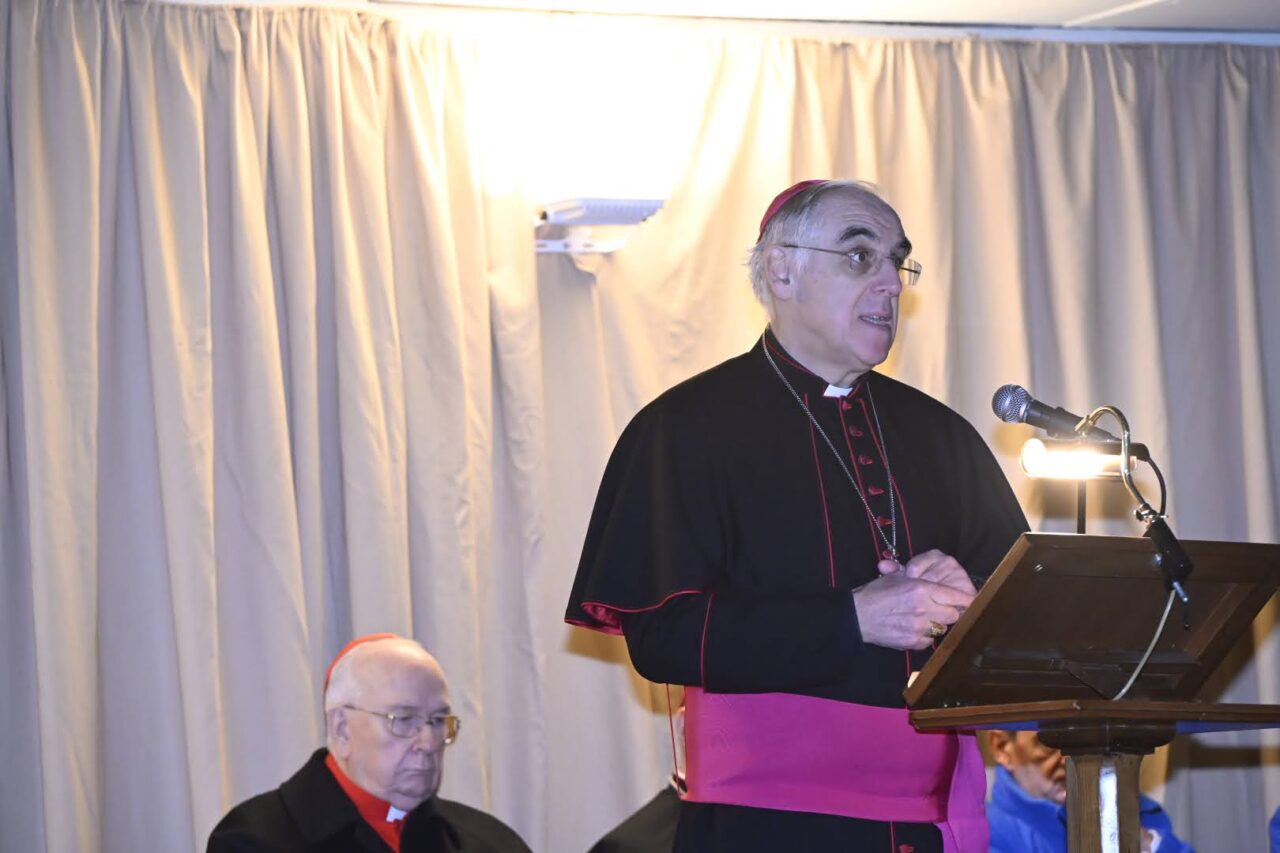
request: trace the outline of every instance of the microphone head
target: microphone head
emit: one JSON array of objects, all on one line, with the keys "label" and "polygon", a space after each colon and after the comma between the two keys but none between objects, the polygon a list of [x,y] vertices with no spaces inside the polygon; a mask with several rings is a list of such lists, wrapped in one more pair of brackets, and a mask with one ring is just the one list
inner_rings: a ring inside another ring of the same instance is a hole
[{"label": "microphone head", "polygon": [[1017,384],[1006,384],[997,389],[992,400],[992,410],[1003,421],[1010,423],[1024,423],[1026,419],[1028,406],[1032,399],[1028,391]]}]

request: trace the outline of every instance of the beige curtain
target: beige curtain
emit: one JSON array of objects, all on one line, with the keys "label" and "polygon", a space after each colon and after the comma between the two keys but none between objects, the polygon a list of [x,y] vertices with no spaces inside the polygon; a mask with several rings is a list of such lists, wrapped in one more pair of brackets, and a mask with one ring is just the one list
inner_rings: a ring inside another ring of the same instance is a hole
[{"label": "beige curtain", "polygon": [[[559,623],[598,477],[616,434],[638,407],[669,385],[750,345],[763,324],[741,266],[767,199],[797,177],[854,176],[876,181],[901,212],[926,275],[905,301],[900,342],[886,369],[966,413],[993,444],[1037,527],[1070,529],[1071,500],[1029,488],[1012,459],[1025,429],[995,425],[987,405],[994,387],[1012,381],[1077,411],[1108,401],[1123,408],[1169,476],[1173,528],[1183,537],[1280,541],[1280,343],[1280,240],[1280,50],[1219,45],[1088,45],[791,37],[759,30],[649,21],[490,14],[460,23],[421,13],[392,18],[342,11],[197,8],[72,0],[13,0],[0,11],[0,442],[0,680],[8,689],[1,707],[0,850],[194,850],[230,804],[280,783],[321,740],[317,685],[327,659],[350,635],[383,628],[416,634],[443,660],[466,728],[449,755],[444,794],[494,811],[541,851],[579,851],[659,788],[669,760],[662,692],[631,674],[620,645]],[[1144,781],[1200,851],[1263,849],[1265,819],[1280,803],[1280,750],[1273,734],[1185,738],[1145,763]],[[581,269],[562,256],[533,257],[531,198],[549,171],[588,168],[653,175],[668,203],[623,250]],[[1280,702],[1280,641],[1274,600],[1222,684],[1226,700]],[[1095,492],[1091,530],[1131,533],[1123,502]]]},{"label": "beige curtain", "polygon": [[280,784],[322,740],[318,686],[326,661],[349,636],[383,628],[417,635],[444,660],[467,734],[450,754],[449,794],[492,809],[536,838],[544,820],[542,764],[525,746],[543,719],[541,663],[531,652],[529,602],[538,600],[537,548],[519,535],[535,526],[539,503],[529,447],[540,447],[538,370],[505,332],[530,325],[530,300],[507,296],[509,279],[532,280],[532,233],[504,222],[482,199],[467,136],[464,90],[473,51],[469,43],[360,14],[186,8],[94,2],[16,3],[4,7],[4,253],[5,567],[4,735],[8,769],[0,793],[0,849],[65,851],[194,850],[231,802]]}]

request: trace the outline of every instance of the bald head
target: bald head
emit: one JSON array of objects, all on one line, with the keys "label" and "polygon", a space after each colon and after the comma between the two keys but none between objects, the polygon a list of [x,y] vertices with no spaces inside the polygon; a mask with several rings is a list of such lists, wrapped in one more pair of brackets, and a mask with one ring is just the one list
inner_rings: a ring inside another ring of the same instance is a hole
[{"label": "bald head", "polygon": [[[861,185],[830,182],[803,190],[784,203],[766,226],[757,256],[770,303],[770,329],[791,358],[832,385],[847,387],[887,358],[896,336],[899,300],[905,281],[900,271],[912,249],[895,210]],[[776,229],[797,228],[794,239],[782,239]]]},{"label": "bald head", "polygon": [[378,683],[389,672],[404,667],[424,667],[432,671],[441,682],[445,683],[445,676],[439,662],[414,639],[379,635],[378,638],[353,646],[332,665],[324,695],[323,707],[326,711],[345,704],[360,704],[364,699],[369,685]]},{"label": "bald head", "polygon": [[872,184],[861,181],[839,180],[801,182],[780,194],[770,206],[762,223],[757,243],[752,249],[747,263],[753,292],[772,319],[774,306],[769,284],[769,274],[764,254],[770,246],[788,242],[801,243],[811,242],[821,236],[816,233],[822,224],[820,205],[828,195],[843,193],[853,197],[868,208],[877,208],[893,213],[893,209]]},{"label": "bald head", "polygon": [[[438,661],[414,640],[396,637],[370,640],[348,650],[333,666],[325,693],[326,745],[343,772],[362,789],[408,812],[437,791],[441,779],[446,727],[442,721],[451,714],[446,678]],[[395,734],[402,724],[390,718],[413,718],[408,728],[417,730],[409,737]]]}]

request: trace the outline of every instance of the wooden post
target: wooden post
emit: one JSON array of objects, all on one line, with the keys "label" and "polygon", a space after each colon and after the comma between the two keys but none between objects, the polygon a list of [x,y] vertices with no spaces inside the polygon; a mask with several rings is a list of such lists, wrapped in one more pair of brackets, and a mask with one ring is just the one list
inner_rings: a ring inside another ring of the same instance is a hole
[{"label": "wooden post", "polygon": [[1083,754],[1067,756],[1068,853],[1140,853],[1141,845],[1138,800],[1138,773],[1142,757],[1138,755],[1118,754]]}]

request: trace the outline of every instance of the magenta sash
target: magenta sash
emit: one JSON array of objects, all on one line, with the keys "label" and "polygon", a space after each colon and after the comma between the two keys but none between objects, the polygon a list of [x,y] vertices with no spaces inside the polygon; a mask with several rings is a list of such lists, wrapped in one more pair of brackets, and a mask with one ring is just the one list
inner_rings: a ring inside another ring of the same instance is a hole
[{"label": "magenta sash", "polygon": [[974,736],[918,733],[907,721],[907,710],[868,706],[791,694],[718,694],[687,687],[685,728],[687,800],[819,813],[883,821],[936,823],[942,833],[946,853],[967,853],[987,850],[988,832],[983,805],[986,775]]}]

